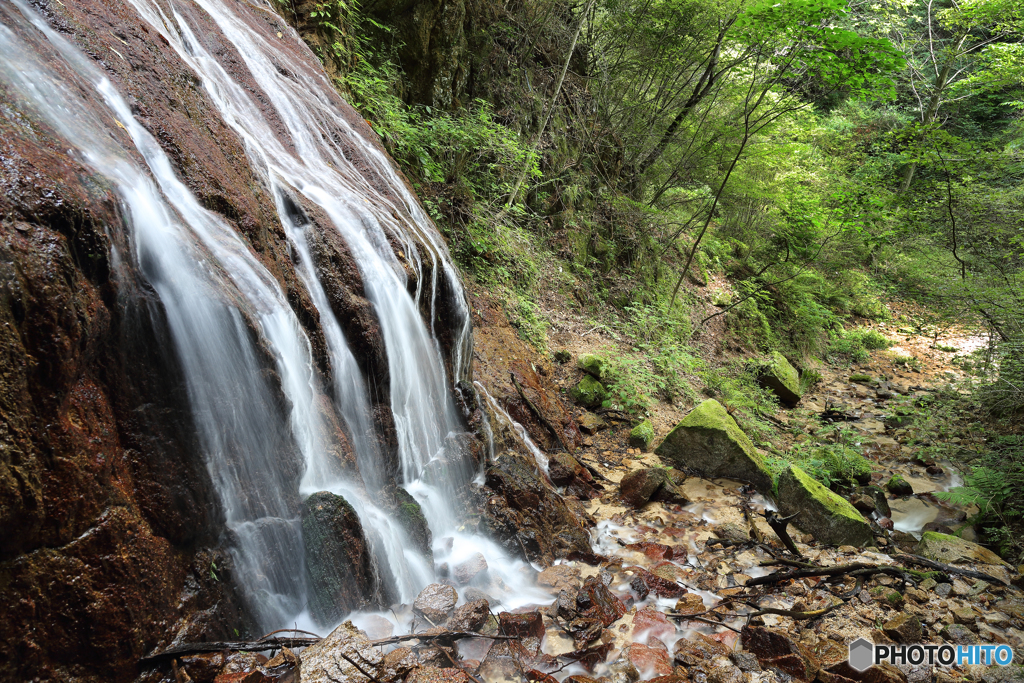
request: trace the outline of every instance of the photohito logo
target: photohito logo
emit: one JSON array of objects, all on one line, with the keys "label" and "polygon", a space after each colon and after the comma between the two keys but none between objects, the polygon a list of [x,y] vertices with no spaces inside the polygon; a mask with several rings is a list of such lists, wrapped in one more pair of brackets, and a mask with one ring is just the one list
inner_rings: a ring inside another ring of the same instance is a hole
[{"label": "photohito logo", "polygon": [[862,637],[849,644],[849,665],[859,671],[864,671],[873,665],[882,663],[919,665],[923,664],[948,666],[965,664],[974,665],[982,664],[1006,666],[1013,662],[1013,651],[1008,645],[925,645],[921,644],[903,645],[875,645]]}]

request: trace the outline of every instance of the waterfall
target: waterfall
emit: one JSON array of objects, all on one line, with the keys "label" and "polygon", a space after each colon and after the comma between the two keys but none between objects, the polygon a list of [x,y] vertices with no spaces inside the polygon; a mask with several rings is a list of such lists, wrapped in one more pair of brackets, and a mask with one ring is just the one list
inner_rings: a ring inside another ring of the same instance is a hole
[{"label": "waterfall", "polygon": [[[403,603],[433,579],[433,569],[412,546],[404,529],[377,502],[377,493],[393,482],[405,487],[421,505],[434,536],[436,555],[455,565],[479,551],[488,558],[492,575],[509,587],[522,586],[526,564],[508,558],[494,542],[459,529],[458,493],[477,474],[460,445],[463,428],[450,391],[450,381],[468,379],[472,344],[468,309],[458,276],[435,229],[384,154],[352,128],[337,109],[337,96],[312,55],[292,31],[286,36],[298,57],[275,46],[249,5],[218,0],[195,0],[188,10],[206,12],[239,55],[261,95],[259,102],[205,46],[177,2],[127,1],[198,76],[210,100],[244,144],[250,167],[269,191],[292,250],[296,272],[318,312],[332,367],[330,386],[323,386],[312,360],[311,345],[278,283],[223,218],[203,207],[174,172],[171,161],[102,72],[76,46],[55,32],[21,0],[0,7],[0,74],[30,110],[57,132],[80,160],[110,184],[123,205],[126,256],[159,298],[186,381],[189,401],[207,467],[223,507],[238,582],[261,626],[268,630],[301,621],[307,600],[298,504],[303,496],[325,489],[344,496],[359,516],[378,568]],[[318,206],[352,254],[382,330],[389,368],[391,409],[397,430],[400,480],[391,482],[374,431],[368,389],[313,265],[308,239],[310,226],[296,209],[304,204]],[[319,400],[329,394],[356,454],[359,474],[343,473],[329,458],[330,432]],[[449,379],[434,327],[438,296],[451,293],[457,331],[450,361],[455,377]],[[400,242],[404,260],[416,272],[416,290],[410,293],[405,269],[390,241]],[[262,372],[263,349],[270,355],[281,385],[274,387]],[[292,452],[304,465],[299,474],[281,463]],[[358,149],[360,164],[353,163],[349,148]],[[430,312],[429,323],[420,314],[422,302]]]}]

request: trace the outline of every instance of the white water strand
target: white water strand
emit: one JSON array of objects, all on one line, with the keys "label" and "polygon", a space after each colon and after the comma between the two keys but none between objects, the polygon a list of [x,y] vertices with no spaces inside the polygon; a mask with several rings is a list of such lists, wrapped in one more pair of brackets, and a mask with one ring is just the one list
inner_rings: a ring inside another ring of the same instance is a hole
[{"label": "white water strand", "polygon": [[[523,443],[533,456],[537,465],[546,476],[549,471],[549,460],[545,454],[540,450],[530,438],[525,428],[511,417],[497,402],[480,382],[473,382],[476,387],[487,399],[495,411],[515,432]],[[493,458],[493,440],[490,448]]]},{"label": "white water strand", "polygon": [[[203,47],[180,13],[175,13],[172,22],[147,0],[132,0],[144,17],[167,38],[186,62],[202,76],[204,85],[227,122],[244,138],[249,155],[259,158],[254,167],[267,167],[270,182],[295,188],[323,209],[343,236],[361,272],[367,294],[380,321],[388,353],[392,410],[397,429],[403,482],[410,483],[422,478],[431,461],[443,461],[444,476],[434,477],[434,484],[453,483],[447,494],[453,494],[465,480],[459,473],[462,458],[446,458],[445,440],[461,429],[448,387],[438,345],[422,321],[415,300],[406,293],[405,274],[388,241],[386,232],[403,237],[406,253],[416,254],[410,231],[431,247],[435,278],[439,264],[448,272],[446,256],[420,209],[380,152],[357,134],[333,107],[330,86],[321,74],[294,60],[279,68],[286,55],[218,0],[198,0],[242,56],[249,70],[287,130],[289,146],[284,144],[249,95]],[[361,151],[406,206],[396,207],[366,181],[365,174],[354,168],[341,146],[332,139],[339,134]],[[424,227],[399,219],[403,211],[422,216]],[[453,526],[455,514],[449,513],[442,526]],[[329,308],[320,308],[321,318],[334,316]],[[459,306],[465,308],[461,288],[456,290]],[[463,314],[462,328],[468,329],[468,311]]]}]

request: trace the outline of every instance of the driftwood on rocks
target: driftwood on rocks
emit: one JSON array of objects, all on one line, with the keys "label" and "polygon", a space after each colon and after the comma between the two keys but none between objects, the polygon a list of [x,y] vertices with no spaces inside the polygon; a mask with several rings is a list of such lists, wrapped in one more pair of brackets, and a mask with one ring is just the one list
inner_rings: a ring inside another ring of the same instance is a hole
[{"label": "driftwood on rocks", "polygon": [[[140,659],[142,663],[159,661],[168,658],[197,654],[229,651],[240,652],[256,652],[284,648],[309,647],[323,639],[310,633],[309,637],[264,637],[256,640],[248,641],[232,641],[185,643],[157,652],[152,653]],[[370,646],[380,646],[415,640],[433,641],[442,640],[456,640],[468,638],[483,638],[493,640],[515,640],[517,636],[487,635],[473,632],[451,631],[442,631],[430,633],[416,633],[389,637],[369,641]]]},{"label": "driftwood on rocks", "polygon": [[893,557],[905,562],[915,564],[944,572],[953,575],[959,575],[991,582],[1006,586],[1011,585],[1003,580],[986,573],[957,567],[932,560],[917,555],[907,554],[900,554]]}]

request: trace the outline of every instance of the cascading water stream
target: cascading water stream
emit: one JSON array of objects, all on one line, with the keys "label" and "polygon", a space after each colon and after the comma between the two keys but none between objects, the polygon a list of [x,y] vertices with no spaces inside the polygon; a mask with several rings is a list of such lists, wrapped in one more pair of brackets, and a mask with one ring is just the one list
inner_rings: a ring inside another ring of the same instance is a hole
[{"label": "cascading water stream", "polygon": [[[176,176],[166,155],[101,72],[75,47],[18,0],[20,13],[10,5],[0,10],[4,27],[3,77],[37,114],[62,136],[90,168],[110,182],[125,206],[127,244],[138,270],[160,297],[186,380],[190,403],[210,474],[222,501],[238,578],[261,625],[272,628],[300,621],[307,598],[298,510],[300,496],[326,489],[343,495],[357,511],[380,570],[390,572],[396,598],[408,603],[434,573],[408,540],[406,531],[328,460],[327,428],[308,340],[277,282],[224,220],[202,207]],[[334,406],[346,424],[364,482],[372,493],[387,483],[374,433],[366,386],[312,265],[305,222],[296,218],[295,193],[323,209],[353,255],[383,331],[389,363],[391,406],[398,432],[402,483],[417,498],[434,533],[436,552],[455,564],[481,550],[490,561],[491,573],[511,588],[522,586],[526,564],[508,559],[499,546],[476,535],[460,533],[454,500],[475,473],[458,445],[461,423],[451,396],[440,347],[433,329],[439,292],[450,294],[457,332],[451,361],[457,380],[468,377],[471,341],[468,310],[458,278],[434,229],[385,156],[350,127],[334,105],[336,95],[307,50],[284,67],[268,39],[219,0],[197,0],[236,49],[283,126],[272,127],[249,94],[202,45],[172,2],[173,21],[148,0],[129,0],[198,75],[223,118],[243,139],[253,169],[270,191],[296,258],[296,270],[318,311],[330,355]],[[270,351],[289,409],[283,410],[261,371],[259,344]],[[417,277],[415,296],[407,291],[406,273],[387,236],[397,239]],[[305,468],[301,474],[281,465],[281,453],[298,453]],[[345,144],[357,148],[374,182],[347,157]],[[430,327],[424,323],[417,302],[429,295]],[[427,289],[419,248],[425,249],[431,278]],[[41,55],[59,52],[59,66]]]},{"label": "cascading water stream", "polygon": [[[252,162],[280,198],[294,190],[326,212],[351,250],[380,323],[387,348],[390,376],[391,406],[398,434],[402,484],[419,502],[436,539],[453,538],[451,551],[437,543],[436,552],[456,564],[479,551],[511,567],[500,548],[482,537],[458,533],[457,494],[476,474],[459,447],[457,436],[463,429],[452,400],[438,342],[424,323],[415,300],[424,292],[416,241],[427,248],[431,262],[431,311],[438,295],[438,269],[442,269],[452,294],[460,326],[452,366],[460,376],[468,370],[469,317],[460,283],[433,228],[385,157],[349,125],[332,103],[333,90],[321,73],[287,56],[220,0],[198,0],[242,57],[252,77],[269,100],[288,133],[276,132],[250,95],[204,47],[180,11],[169,17],[150,0],[130,0],[141,14],[203,79],[204,86],[226,121],[244,140]],[[281,220],[300,259],[299,268],[326,328],[336,329],[328,337],[335,366],[355,371],[335,318],[311,269],[304,229],[278,201]],[[378,191],[352,163],[339,140],[357,147],[361,155],[375,162],[372,170],[401,204]],[[416,296],[408,294],[405,272],[387,240],[388,233],[400,238],[418,273]],[[361,473],[372,489],[385,483],[378,452],[368,447],[359,456]],[[301,486],[305,493],[333,487],[316,462],[311,462]],[[348,408],[366,396],[361,385],[340,399],[351,431],[357,430]],[[353,411],[358,415],[367,414],[366,406]]]}]

